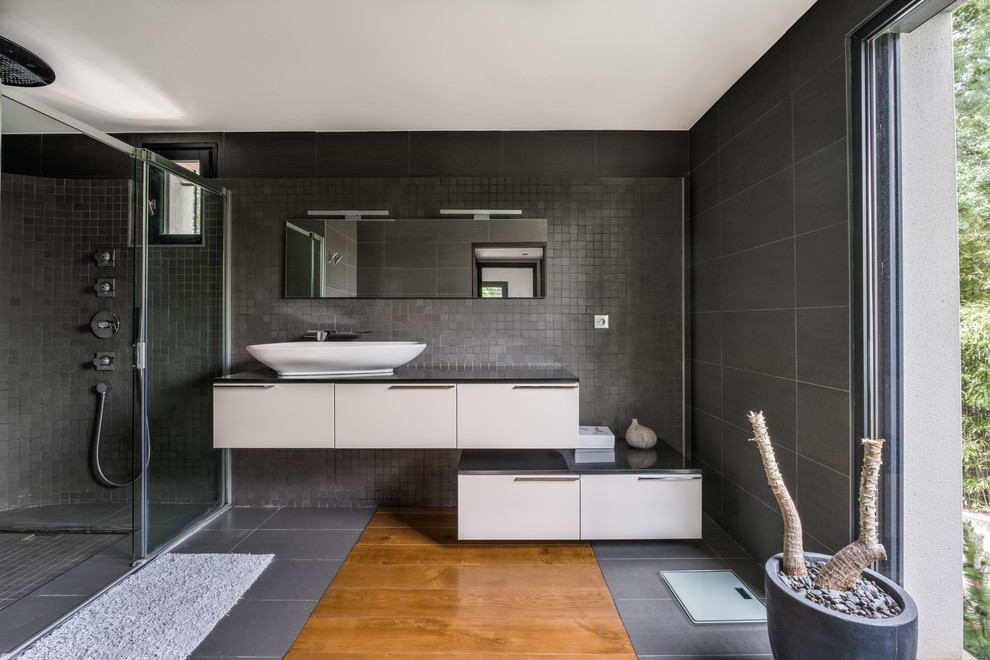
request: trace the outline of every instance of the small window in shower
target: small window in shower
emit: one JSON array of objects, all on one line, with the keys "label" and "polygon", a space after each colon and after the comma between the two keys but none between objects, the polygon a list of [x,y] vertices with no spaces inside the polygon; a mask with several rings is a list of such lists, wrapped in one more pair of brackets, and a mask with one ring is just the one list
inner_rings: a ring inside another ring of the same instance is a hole
[{"label": "small window in shower", "polygon": [[[152,167],[149,176],[148,212],[149,216],[149,243],[163,245],[201,245],[203,241],[203,190],[198,186],[168,172]],[[216,175],[216,145],[204,143],[190,144],[144,144],[146,148],[167,158],[176,164],[198,175],[212,177]]]}]

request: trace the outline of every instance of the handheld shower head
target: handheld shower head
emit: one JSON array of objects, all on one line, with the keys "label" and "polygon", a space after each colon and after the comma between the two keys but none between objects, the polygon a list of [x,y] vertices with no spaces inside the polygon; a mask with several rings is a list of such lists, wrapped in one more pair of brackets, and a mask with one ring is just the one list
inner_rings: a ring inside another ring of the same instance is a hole
[{"label": "handheld shower head", "polygon": [[101,394],[105,394],[109,392],[111,388],[111,386],[107,384],[103,383],[99,383],[96,387],[97,393]]}]

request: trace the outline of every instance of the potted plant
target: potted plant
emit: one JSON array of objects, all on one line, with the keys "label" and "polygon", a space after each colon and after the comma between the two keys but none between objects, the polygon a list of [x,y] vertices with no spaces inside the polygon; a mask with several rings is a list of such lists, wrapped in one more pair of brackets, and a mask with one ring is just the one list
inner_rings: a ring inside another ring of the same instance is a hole
[{"label": "potted plant", "polygon": [[832,556],[804,552],[800,517],[780,474],[763,414],[750,412],[749,417],[762,458],[768,481],[782,512],[784,525],[784,551],[772,557],[765,564],[765,582],[768,632],[774,657],[778,660],[876,660],[880,659],[913,660],[917,657],[917,609],[912,599],[898,584],[865,567],[874,561],[886,558],[886,552],[877,535],[877,485],[883,440],[864,439],[865,453],[859,492],[859,538]]}]

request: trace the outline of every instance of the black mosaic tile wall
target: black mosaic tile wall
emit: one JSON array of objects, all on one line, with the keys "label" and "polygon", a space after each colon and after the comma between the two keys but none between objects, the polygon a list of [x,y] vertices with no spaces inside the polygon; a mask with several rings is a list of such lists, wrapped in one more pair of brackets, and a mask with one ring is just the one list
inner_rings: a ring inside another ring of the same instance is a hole
[{"label": "black mosaic tile wall", "polygon": [[212,504],[220,499],[220,451],[212,448],[212,380],[223,372],[223,265],[224,235],[222,198],[206,191],[202,198],[203,243],[199,245],[153,245],[149,247],[148,272],[148,341],[150,418],[149,423],[152,451],[149,501],[156,503]]},{"label": "black mosaic tile wall", "polygon": [[[97,409],[96,383],[103,382],[112,386],[106,403],[100,456],[104,471],[110,479],[126,480],[132,471],[132,397],[130,349],[132,334],[133,259],[127,248],[132,184],[127,180],[55,179],[4,173],[0,179],[0,349],[4,367],[0,371],[0,510],[47,504],[129,498],[131,489],[108,490],[98,485],[90,471],[91,440]],[[121,318],[121,330],[112,339],[99,339],[90,332],[90,319],[99,310],[112,310]],[[97,351],[115,351],[119,362],[117,372],[96,372],[92,363]],[[97,277],[114,277],[117,288],[116,298],[97,298],[93,287]],[[116,267],[98,269],[92,256],[98,247],[116,249]]]},{"label": "black mosaic tile wall", "polygon": [[883,3],[878,0],[855,3],[838,0],[819,0],[691,129],[691,400],[692,439],[695,455],[706,466],[704,509],[759,560],[779,551],[783,520],[769,490],[746,416],[749,409],[765,411],[782,473],[803,516],[806,550],[832,553],[850,541],[853,501],[851,360],[849,171],[845,37]]},{"label": "black mosaic tile wall", "polygon": [[[309,329],[372,330],[374,340],[424,340],[428,348],[413,364],[472,365],[563,365],[581,378],[581,424],[608,424],[620,438],[633,416],[679,447],[683,430],[682,375],[682,179],[678,177],[471,177],[323,178],[227,178],[221,182],[233,191],[233,370],[259,367],[243,349],[248,344],[296,339]],[[520,208],[525,216],[548,219],[547,298],[539,300],[403,299],[362,300],[344,299],[301,300],[281,298],[285,219],[318,208],[389,209],[395,217],[432,217],[442,208]],[[233,450],[235,504],[272,506],[451,505],[455,503],[456,451],[405,452],[401,451]],[[611,329],[594,330],[593,314],[609,314]]]}]

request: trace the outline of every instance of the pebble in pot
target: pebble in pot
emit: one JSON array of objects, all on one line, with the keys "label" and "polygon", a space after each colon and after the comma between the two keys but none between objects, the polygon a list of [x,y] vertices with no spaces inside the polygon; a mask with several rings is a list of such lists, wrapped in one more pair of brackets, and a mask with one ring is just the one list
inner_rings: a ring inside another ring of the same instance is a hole
[{"label": "pebble in pot", "polygon": [[639,425],[638,420],[634,418],[625,433],[625,441],[632,447],[642,449],[649,449],[655,446],[657,441],[657,435],[653,430],[647,427]]}]

